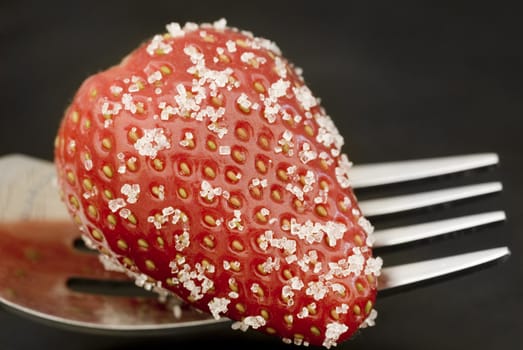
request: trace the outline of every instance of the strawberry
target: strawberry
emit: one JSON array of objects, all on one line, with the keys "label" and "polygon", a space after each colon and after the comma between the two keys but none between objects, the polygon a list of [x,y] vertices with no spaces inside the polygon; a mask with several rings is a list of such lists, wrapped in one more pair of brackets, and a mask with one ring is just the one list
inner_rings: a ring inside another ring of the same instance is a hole
[{"label": "strawberry", "polygon": [[216,318],[230,317],[234,329],[254,329],[277,336],[287,343],[331,347],[349,338],[361,328],[374,324],[377,281],[382,261],[372,254],[372,225],[361,213],[350,183],[350,162],[342,150],[343,138],[305,82],[300,69],[284,58],[275,43],[230,26],[222,19],[213,23],[168,24],[165,32],[143,43],[118,64],[85,80],[67,109],[58,130],[55,147],[55,160],[62,199],[90,245],[99,250],[108,268],[122,269],[140,285],[166,295],[173,295]]}]

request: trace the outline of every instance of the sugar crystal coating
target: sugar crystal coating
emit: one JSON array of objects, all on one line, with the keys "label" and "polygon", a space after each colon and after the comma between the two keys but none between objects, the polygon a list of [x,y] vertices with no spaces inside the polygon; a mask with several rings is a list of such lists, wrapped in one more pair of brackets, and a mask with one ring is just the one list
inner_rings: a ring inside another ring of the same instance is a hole
[{"label": "sugar crystal coating", "polygon": [[359,328],[373,325],[376,317],[374,306],[382,259],[372,256],[372,225],[361,213],[350,185],[351,162],[342,151],[343,138],[304,80],[301,70],[285,59],[275,43],[227,25],[223,18],[213,23],[168,24],[165,33],[156,35],[133,51],[119,64],[89,78],[82,84],[66,112],[58,133],[55,157],[64,202],[82,229],[85,240],[101,252],[107,268],[123,270],[140,285],[163,295],[174,294],[215,318],[224,316],[235,320],[233,328],[241,330],[254,329],[277,335],[286,342],[301,345],[322,345],[329,348],[353,335]]}]

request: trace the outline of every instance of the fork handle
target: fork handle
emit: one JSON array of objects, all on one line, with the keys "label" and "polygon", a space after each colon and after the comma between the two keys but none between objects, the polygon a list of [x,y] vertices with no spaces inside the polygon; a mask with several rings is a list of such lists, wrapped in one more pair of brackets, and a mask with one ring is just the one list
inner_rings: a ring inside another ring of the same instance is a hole
[{"label": "fork handle", "polygon": [[70,220],[70,217],[63,202],[61,201],[56,183],[56,170],[52,162],[20,154],[9,154],[0,157],[0,222],[27,221],[57,221]]}]

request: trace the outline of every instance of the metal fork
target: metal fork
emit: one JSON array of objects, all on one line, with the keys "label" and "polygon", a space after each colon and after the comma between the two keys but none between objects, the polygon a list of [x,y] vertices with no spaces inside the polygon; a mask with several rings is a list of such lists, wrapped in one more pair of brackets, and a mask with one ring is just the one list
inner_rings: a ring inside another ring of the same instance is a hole
[{"label": "metal fork", "polygon": [[[178,301],[174,296],[160,301],[155,293],[145,293],[141,287],[128,288],[132,284],[124,274],[105,270],[100,263],[97,255],[78,244],[79,235],[58,197],[54,182],[55,172],[53,163],[18,154],[0,157],[0,302],[11,309],[41,321],[49,321],[56,325],[87,331],[111,332],[146,331],[146,333],[189,329],[196,326],[219,324],[228,319],[217,320]],[[500,159],[494,152],[361,165],[353,166],[350,176],[356,193],[364,188],[395,184],[497,165]],[[510,255],[509,247],[503,246],[436,259],[384,267],[379,282],[379,293],[413,285],[502,260]],[[501,182],[482,183],[384,198],[359,201],[362,212],[369,218],[393,214],[502,191]],[[389,247],[505,220],[505,213],[499,210],[375,231],[375,248]]]}]

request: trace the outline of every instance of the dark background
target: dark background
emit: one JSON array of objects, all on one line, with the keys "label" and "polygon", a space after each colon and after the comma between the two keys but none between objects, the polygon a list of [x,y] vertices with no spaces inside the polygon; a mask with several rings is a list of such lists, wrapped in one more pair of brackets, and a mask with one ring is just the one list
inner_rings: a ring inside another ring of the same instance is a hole
[{"label": "dark background", "polygon": [[[489,210],[504,209],[509,217],[506,222],[410,246],[378,252],[388,265],[508,244],[513,254],[506,262],[454,278],[378,299],[378,324],[341,345],[339,349],[519,349],[523,340],[523,246],[522,193],[523,167],[521,163],[523,144],[523,48],[520,11],[501,2],[414,2],[409,5],[391,1],[338,1],[250,1],[238,2],[216,1],[46,1],[36,2],[3,0],[0,4],[0,155],[18,152],[51,160],[54,134],[63,112],[79,84],[88,76],[116,63],[141,42],[164,29],[168,22],[211,22],[225,16],[229,25],[252,31],[256,35],[275,41],[287,57],[304,70],[305,79],[345,137],[345,149],[354,163],[364,163],[480,152],[497,152],[501,161],[498,166],[489,169],[359,193],[360,198],[492,180],[503,181],[504,189],[501,193],[412,213],[376,219],[376,228]],[[188,346],[235,348],[259,347],[291,348],[274,339],[247,332],[232,331],[226,326],[160,336],[134,336],[94,335],[57,329],[0,309],[0,350],[46,349],[80,349],[93,350],[158,348],[173,349]]]}]

